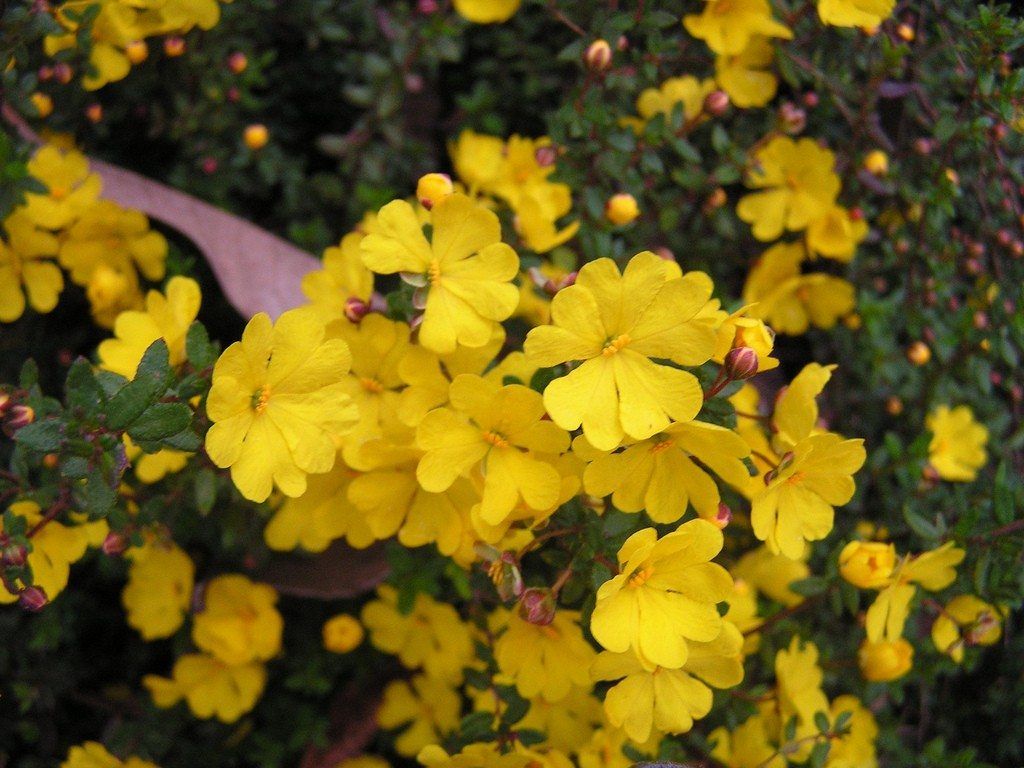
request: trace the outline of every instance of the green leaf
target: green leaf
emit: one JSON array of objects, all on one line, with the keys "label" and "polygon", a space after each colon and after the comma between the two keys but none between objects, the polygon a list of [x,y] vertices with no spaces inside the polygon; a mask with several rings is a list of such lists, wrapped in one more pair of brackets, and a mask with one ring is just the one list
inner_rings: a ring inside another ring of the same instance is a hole
[{"label": "green leaf", "polygon": [[492,725],[494,718],[494,714],[487,712],[474,712],[462,718],[459,727],[459,733],[462,738],[471,741],[479,741],[484,740],[493,734]]},{"label": "green leaf", "polygon": [[65,386],[65,398],[69,407],[82,409],[86,414],[94,414],[99,410],[105,401],[106,397],[94,374],[92,366],[84,357],[78,357],[72,364],[67,374]]},{"label": "green leaf", "polygon": [[187,358],[194,368],[200,371],[212,366],[217,360],[217,347],[210,341],[207,329],[196,320],[189,328],[186,337],[185,349]]},{"label": "green leaf", "polygon": [[196,473],[194,481],[194,495],[197,508],[199,512],[205,514],[211,511],[216,500],[217,490],[217,482],[215,473],[211,470],[207,468],[201,470]]},{"label": "green leaf", "polygon": [[918,535],[927,540],[936,540],[942,535],[937,526],[930,522],[920,514],[912,511],[908,507],[904,509],[904,519],[912,530]]},{"label": "green leaf", "polygon": [[84,485],[77,490],[75,494],[81,509],[92,519],[99,519],[107,516],[113,508],[117,500],[116,489],[111,486],[101,471],[93,469],[86,477]]},{"label": "green leaf", "polygon": [[158,441],[167,439],[187,429],[191,421],[192,411],[188,406],[180,403],[157,403],[145,410],[131,425],[127,431],[132,440],[139,442],[144,441]]},{"label": "green leaf", "polygon": [[814,576],[796,581],[790,584],[790,589],[798,594],[808,597],[823,593],[829,587],[829,581],[823,577]]},{"label": "green leaf", "polygon": [[64,435],[65,423],[59,419],[47,419],[42,421],[35,422],[20,429],[15,435],[15,440],[20,444],[30,449],[44,453],[54,452],[60,449]]},{"label": "green leaf", "polygon": [[1014,520],[1015,508],[1013,494],[1007,483],[1007,466],[1005,460],[1000,463],[995,476],[993,499],[993,510],[997,521],[1002,524],[1006,524]]},{"label": "green leaf", "polygon": [[829,732],[831,727],[827,716],[824,712],[820,711],[814,712],[814,723],[819,732],[820,733],[825,734]]}]

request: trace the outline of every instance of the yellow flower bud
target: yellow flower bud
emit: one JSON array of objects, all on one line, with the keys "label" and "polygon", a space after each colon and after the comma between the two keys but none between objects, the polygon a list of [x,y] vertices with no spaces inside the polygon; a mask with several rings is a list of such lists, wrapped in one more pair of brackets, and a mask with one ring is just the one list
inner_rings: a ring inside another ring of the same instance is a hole
[{"label": "yellow flower bud", "polygon": [[640,210],[636,200],[630,193],[619,193],[612,196],[607,202],[605,208],[605,216],[612,223],[618,226],[626,225],[634,220],[639,216]]},{"label": "yellow flower bud", "polygon": [[839,557],[840,573],[846,581],[858,587],[876,589],[885,585],[889,580],[896,562],[896,553],[894,545],[885,543],[853,541],[846,545]]},{"label": "yellow flower bud", "polygon": [[54,106],[53,100],[49,95],[39,92],[35,92],[30,96],[30,100],[37,111],[40,118],[46,118],[53,112]]},{"label": "yellow flower bud", "polygon": [[421,177],[417,184],[416,195],[421,205],[428,210],[432,209],[434,205],[451,195],[454,191],[454,185],[449,175],[441,173],[430,173]]},{"label": "yellow flower bud", "polygon": [[133,40],[128,42],[125,48],[125,53],[130,62],[134,65],[142,63],[148,56],[148,47],[145,41],[141,40]]},{"label": "yellow flower bud", "polygon": [[862,319],[860,315],[854,312],[847,315],[843,318],[844,325],[849,329],[854,331],[859,330],[862,326]]},{"label": "yellow flower bud", "polygon": [[240,74],[245,71],[248,65],[247,57],[240,51],[235,51],[228,58],[227,63],[229,70],[234,74]]},{"label": "yellow flower bud", "polygon": [[909,24],[903,23],[898,26],[897,31],[897,35],[903,40],[907,42],[912,42],[915,38],[915,31]]},{"label": "yellow flower bud", "polygon": [[863,167],[870,173],[876,176],[883,176],[888,172],[889,166],[889,159],[886,153],[881,150],[873,150],[866,155],[863,161]]},{"label": "yellow flower bud", "polygon": [[612,58],[612,52],[609,43],[603,39],[597,39],[589,45],[584,54],[584,61],[588,69],[594,72],[601,72],[606,70],[610,66]]},{"label": "yellow flower bud", "polygon": [[328,620],[323,626],[322,633],[324,647],[329,651],[340,654],[350,652],[360,645],[364,637],[364,629],[357,619],[348,614],[339,614]]},{"label": "yellow flower bud", "polygon": [[243,140],[246,146],[251,150],[256,151],[264,147],[267,143],[269,139],[269,132],[265,125],[261,124],[251,124],[245,128],[243,135]]},{"label": "yellow flower bud", "polygon": [[862,674],[866,680],[876,682],[885,682],[898,679],[912,668],[914,649],[903,637],[893,641],[881,641],[873,643],[865,639],[858,652],[858,661]]},{"label": "yellow flower bud", "polygon": [[931,358],[931,350],[923,341],[916,341],[909,346],[906,353],[908,360],[913,364],[917,366],[922,366],[928,363]]},{"label": "yellow flower bud", "polygon": [[177,57],[182,55],[186,49],[186,44],[184,38],[177,36],[172,36],[164,39],[164,52],[169,57]]}]

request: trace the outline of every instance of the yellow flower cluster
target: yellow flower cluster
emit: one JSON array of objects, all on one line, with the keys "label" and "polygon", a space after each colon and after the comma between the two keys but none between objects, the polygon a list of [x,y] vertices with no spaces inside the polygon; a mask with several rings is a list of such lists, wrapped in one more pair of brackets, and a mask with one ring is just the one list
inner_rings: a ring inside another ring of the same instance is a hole
[{"label": "yellow flower cluster", "polygon": [[145,216],[137,211],[125,209],[113,202],[98,199],[103,186],[99,175],[90,172],[86,158],[72,148],[66,150],[51,144],[38,149],[28,163],[28,174],[47,188],[45,193],[26,193],[26,200],[0,226],[0,322],[12,322],[20,318],[27,306],[40,313],[52,312],[64,287],[63,266],[72,282],[85,288],[96,324],[109,328],[123,310],[139,308],[143,301],[139,285],[141,276],[153,282],[163,278],[168,245],[162,235],[151,230]]},{"label": "yellow flower cluster", "polygon": [[[233,722],[253,708],[261,695],[267,678],[264,663],[280,653],[283,621],[275,606],[278,598],[276,591],[268,585],[257,583],[240,574],[227,574],[210,579],[194,599],[191,594],[191,569],[180,563],[161,574],[154,573],[157,564],[151,562],[156,552],[136,556],[136,562],[148,567],[149,591],[138,581],[141,577],[133,573],[125,594],[125,601],[137,620],[145,620],[142,610],[148,610],[151,620],[144,623],[143,637],[168,636],[181,624],[182,613],[193,600],[198,604],[193,617],[191,637],[199,652],[182,655],[175,661],[170,678],[147,674],[142,681],[158,707],[171,707],[184,699],[193,714],[202,720],[214,717],[225,723]],[[170,613],[177,625],[163,634],[154,634],[156,623],[165,620],[164,612]],[[138,595],[129,601],[133,584]],[[187,571],[188,579],[179,578]]]},{"label": "yellow flower cluster", "polygon": [[95,9],[95,15],[89,27],[90,49],[87,71],[83,74],[82,83],[87,90],[95,90],[127,76],[132,64],[140,63],[147,55],[145,38],[162,35],[178,35],[186,33],[195,27],[207,30],[216,25],[220,18],[219,0],[162,0],[158,2],[136,2],[132,0],[68,0],[55,7],[54,16],[64,29],[65,33],[48,36],[44,42],[46,54],[53,56],[64,50],[76,48],[78,44],[79,19],[83,13]]},{"label": "yellow flower cluster", "polygon": [[113,755],[101,744],[97,742],[86,742],[80,745],[72,747],[69,751],[66,760],[61,763],[60,768],[159,768],[156,764],[135,756],[130,756],[123,761]]},{"label": "yellow flower cluster", "polygon": [[802,262],[821,256],[841,262],[850,262],[857,246],[867,235],[868,225],[859,215],[836,204],[841,182],[834,170],[834,155],[809,138],[794,140],[785,136],[775,136],[753,152],[753,164],[747,175],[747,186],[762,190],[747,195],[738,202],[737,213],[741,219],[753,225],[753,234],[759,240],[770,241],[780,237],[784,231],[806,231],[803,241],[778,242],[763,253],[748,275],[743,294],[744,301],[753,305],[750,316],[765,319],[779,333],[802,334],[811,326],[828,329],[855,308],[854,287],[845,280],[823,272],[802,273]]}]

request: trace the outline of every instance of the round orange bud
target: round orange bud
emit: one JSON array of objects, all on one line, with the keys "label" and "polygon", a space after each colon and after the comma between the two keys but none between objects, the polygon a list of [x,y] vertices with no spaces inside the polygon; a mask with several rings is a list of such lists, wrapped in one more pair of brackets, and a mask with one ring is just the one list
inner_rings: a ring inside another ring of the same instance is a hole
[{"label": "round orange bud", "polygon": [[48,469],[53,469],[57,467],[59,463],[59,456],[55,453],[47,453],[43,458],[42,462],[44,467]]},{"label": "round orange bud", "polygon": [[590,71],[597,72],[602,72],[606,70],[610,67],[612,59],[612,52],[610,44],[605,39],[597,39],[588,46],[584,54],[584,63]]},{"label": "round orange bud", "polygon": [[923,341],[915,341],[907,348],[906,355],[908,360],[913,364],[917,366],[922,366],[928,363],[931,358],[931,350]]},{"label": "round orange bud", "polygon": [[879,589],[887,583],[896,564],[896,553],[894,545],[888,543],[853,541],[844,547],[839,556],[839,569],[843,578],[852,585],[866,589]]},{"label": "round orange bud", "polygon": [[85,116],[91,123],[96,124],[102,121],[103,117],[103,108],[101,104],[94,102],[86,107],[85,112]]},{"label": "round orange bud", "polygon": [[881,150],[873,150],[864,157],[863,166],[870,174],[877,176],[883,176],[888,172],[889,166],[889,159],[886,153]]},{"label": "round orange bud", "polygon": [[251,124],[245,128],[243,135],[243,140],[246,146],[251,150],[256,151],[261,149],[268,143],[269,137],[269,132],[265,125],[261,124]]},{"label": "round orange bud", "polygon": [[53,76],[60,84],[67,84],[73,79],[74,71],[70,65],[64,62],[59,62],[53,66]]},{"label": "round orange bud", "polygon": [[640,215],[640,210],[635,197],[628,193],[619,193],[612,196],[607,202],[605,208],[605,216],[613,225],[622,226],[628,224],[635,220]]},{"label": "round orange bud", "polygon": [[30,100],[37,112],[39,118],[46,118],[53,112],[54,104],[52,99],[49,95],[39,92],[35,92],[30,96]]},{"label": "round orange bud", "polygon": [[227,65],[230,71],[235,74],[240,74],[245,71],[248,65],[248,60],[244,53],[237,51],[228,56]]},{"label": "round orange bud", "polygon": [[705,97],[703,104],[703,109],[704,113],[717,117],[724,115],[728,109],[730,104],[730,100],[728,94],[722,90],[714,90]]},{"label": "round orange bud", "polygon": [[716,187],[708,197],[703,206],[705,214],[718,209],[727,203],[728,199],[726,191],[721,187]]},{"label": "round orange bud", "polygon": [[754,376],[758,370],[758,356],[756,351],[750,347],[740,346],[730,350],[724,357],[724,371],[729,379],[735,381],[745,380]]},{"label": "round orange bud", "polygon": [[909,24],[903,23],[898,26],[896,31],[898,36],[903,40],[907,42],[912,42],[915,38],[915,31]]},{"label": "round orange bud", "polygon": [[326,650],[339,654],[350,652],[360,645],[364,638],[365,632],[359,621],[349,614],[339,614],[326,621],[322,629],[323,644]]},{"label": "round orange bud", "polygon": [[859,330],[862,326],[862,319],[860,315],[854,312],[844,316],[843,321],[844,325],[849,329],[854,331]]},{"label": "round orange bud", "polygon": [[186,44],[184,38],[177,36],[170,36],[165,39],[163,45],[165,54],[169,57],[178,57],[185,53],[186,49]]},{"label": "round orange bud", "polygon": [[898,416],[903,412],[904,406],[902,399],[894,395],[888,398],[886,402],[886,412],[892,416]]},{"label": "round orange bud", "polygon": [[417,184],[416,195],[421,205],[428,210],[449,196],[454,192],[454,185],[449,175],[442,173],[430,173],[421,177]]},{"label": "round orange bud", "polygon": [[128,42],[125,48],[125,53],[130,62],[134,65],[140,64],[148,58],[149,53],[148,46],[144,40],[133,40]]}]

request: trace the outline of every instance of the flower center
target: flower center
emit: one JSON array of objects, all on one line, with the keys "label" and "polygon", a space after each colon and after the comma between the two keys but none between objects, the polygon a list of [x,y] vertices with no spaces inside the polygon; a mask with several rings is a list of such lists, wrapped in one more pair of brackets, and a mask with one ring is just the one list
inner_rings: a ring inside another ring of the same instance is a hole
[{"label": "flower center", "polygon": [[367,377],[361,377],[359,382],[363,390],[371,393],[378,394],[384,391],[384,387],[380,382],[373,378]]},{"label": "flower center", "polygon": [[431,285],[435,287],[439,285],[441,280],[441,267],[438,259],[433,259],[428,268],[427,275]]},{"label": "flower center", "polygon": [[790,485],[798,485],[802,483],[804,479],[804,473],[800,471],[797,471],[787,478],[785,482]]},{"label": "flower center", "polygon": [[628,334],[623,334],[612,340],[610,340],[605,346],[601,354],[606,357],[610,357],[614,355],[629,344],[631,340]]},{"label": "flower center", "polygon": [[262,386],[258,391],[253,393],[252,398],[252,406],[257,414],[261,414],[265,411],[271,395],[270,387],[266,386]]},{"label": "flower center", "polygon": [[52,186],[50,189],[50,196],[54,199],[58,200],[62,200],[68,196],[69,191],[66,187],[58,186]]},{"label": "flower center", "polygon": [[638,569],[630,578],[628,582],[630,587],[639,587],[644,585],[654,573],[654,567],[649,565],[641,569]]},{"label": "flower center", "polygon": [[484,441],[497,448],[507,448],[511,444],[503,436],[496,432],[492,431],[486,431],[481,435]]},{"label": "flower center", "polygon": [[651,454],[656,455],[660,454],[672,447],[674,445],[674,441],[670,439],[665,439],[655,444],[649,449]]}]

